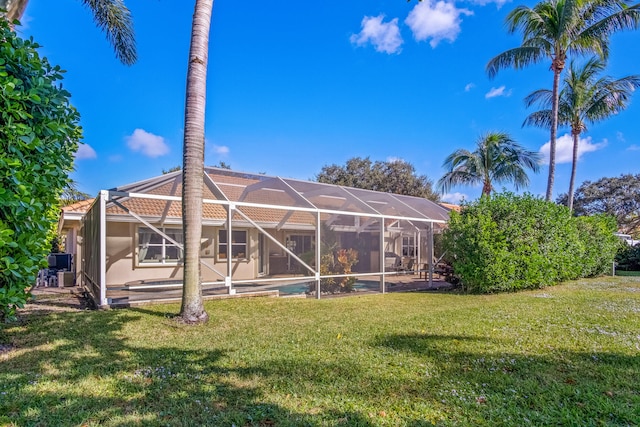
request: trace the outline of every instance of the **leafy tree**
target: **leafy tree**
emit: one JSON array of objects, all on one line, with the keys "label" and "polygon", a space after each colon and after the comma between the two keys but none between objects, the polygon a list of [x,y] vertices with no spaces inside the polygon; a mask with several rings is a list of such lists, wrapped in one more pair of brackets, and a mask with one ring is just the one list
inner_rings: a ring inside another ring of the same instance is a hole
[{"label": "leafy tree", "polygon": [[514,141],[508,134],[499,132],[492,132],[480,137],[477,141],[477,147],[473,152],[463,149],[456,150],[445,159],[443,166],[448,170],[438,182],[438,187],[442,192],[446,192],[455,185],[469,185],[482,184],[483,188],[482,192],[483,196],[490,196],[494,183],[512,182],[516,189],[529,185],[529,179],[525,169],[530,169],[537,173],[539,169],[539,154],[525,149]]},{"label": "leafy tree", "polygon": [[550,58],[553,75],[551,110],[549,173],[545,200],[551,201],[555,175],[555,159],[558,122],[559,92],[560,77],[569,54],[581,55],[587,53],[597,54],[605,60],[608,55],[609,36],[615,31],[637,28],[640,21],[640,4],[629,7],[625,2],[618,0],[543,0],[532,8],[523,5],[517,7],[507,15],[506,21],[509,33],[520,31],[523,35],[521,46],[506,51],[491,59],[485,68],[490,77],[495,77],[499,70],[510,67],[520,69]]},{"label": "leafy tree", "polygon": [[314,179],[319,182],[371,190],[426,198],[437,202],[439,198],[432,188],[432,182],[424,175],[417,175],[413,165],[403,160],[381,161],[372,162],[369,157],[363,158],[355,157],[348,160],[344,166],[334,164],[323,166],[322,170]]},{"label": "leafy tree", "polygon": [[[616,219],[619,229],[626,234],[633,234],[636,238],[640,237],[640,174],[624,174],[619,177],[605,177],[594,182],[590,181],[583,182],[576,190],[574,201],[574,215],[583,216],[605,213],[611,215]],[[568,195],[564,194],[558,198],[558,203],[567,204]]]},{"label": "leafy tree", "polygon": [[182,167],[178,165],[170,168],[166,170],[164,169],[162,169],[162,174],[168,174],[174,172],[180,171],[182,168]]},{"label": "leafy tree", "polygon": [[185,127],[183,149],[183,168],[182,209],[184,240],[183,290],[180,316],[185,323],[202,323],[207,321],[209,317],[203,306],[200,271],[200,248],[202,232],[202,211],[204,163],[206,80],[210,24],[214,0],[196,0],[193,18],[188,66],[185,108]]},{"label": "leafy tree", "polygon": [[[559,94],[558,119],[559,125],[570,126],[573,140],[573,157],[567,205],[571,211],[573,207],[574,188],[577,165],[580,134],[587,130],[587,122],[592,123],[598,122],[618,113],[626,108],[635,89],[640,86],[640,76],[634,75],[615,80],[608,76],[600,76],[607,64],[596,57],[589,59],[581,68],[572,60],[568,71],[563,80],[563,86]],[[536,126],[548,129],[552,124],[552,112],[550,108],[552,101],[552,91],[544,89],[540,89],[532,93],[525,98],[525,103],[528,107],[536,103],[541,105],[543,109],[533,113],[526,118],[524,125]]]},{"label": "leafy tree", "polygon": [[[137,61],[137,53],[133,26],[133,22],[130,11],[125,5],[123,0],[81,0],[84,5],[90,9],[94,17],[94,21],[99,28],[105,32],[108,42],[113,46],[116,56],[123,64],[131,65]],[[0,10],[7,11],[6,16],[8,21],[11,22],[22,17],[29,0],[0,0]]]},{"label": "leafy tree", "polygon": [[60,86],[63,71],[57,66],[53,66],[38,54],[39,45],[31,40],[23,40],[10,30],[7,20],[0,19],[0,125],[0,319],[10,319],[14,317],[16,308],[22,306],[28,296],[26,290],[34,283],[38,270],[43,266],[50,248],[50,242],[58,216],[59,198],[68,182],[68,174],[72,169],[74,156],[81,136],[78,113],[69,103],[70,94]]},{"label": "leafy tree", "polygon": [[218,164],[213,165],[213,167],[215,167],[223,169],[231,170],[231,165],[223,161],[219,161]]}]

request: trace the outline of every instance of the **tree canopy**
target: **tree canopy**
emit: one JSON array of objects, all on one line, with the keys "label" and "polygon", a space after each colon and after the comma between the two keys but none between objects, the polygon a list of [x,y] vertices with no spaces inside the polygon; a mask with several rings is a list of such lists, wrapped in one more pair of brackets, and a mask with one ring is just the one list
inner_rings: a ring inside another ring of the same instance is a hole
[{"label": "tree canopy", "polygon": [[438,202],[439,197],[432,187],[432,181],[425,175],[418,175],[413,165],[403,160],[379,161],[374,162],[369,158],[354,157],[348,160],[345,165],[332,164],[323,166],[321,172],[314,178],[318,182],[371,190],[425,198]]},{"label": "tree canopy", "polygon": [[31,40],[23,40],[10,30],[8,21],[0,19],[0,112],[0,319],[13,317],[15,308],[23,304],[29,294],[24,291],[34,283],[37,272],[46,260],[59,212],[59,198],[69,181],[68,174],[72,171],[74,157],[81,135],[78,112],[69,103],[70,94],[60,86],[63,71],[59,67],[50,65],[46,58],[41,58],[37,50],[39,45]]},{"label": "tree canopy", "polygon": [[[615,217],[620,231],[640,237],[640,174],[624,174],[619,177],[604,177],[595,182],[585,181],[577,188],[574,198],[574,213],[580,216],[606,213]],[[562,194],[557,201],[561,204],[567,204],[567,194]]]}]

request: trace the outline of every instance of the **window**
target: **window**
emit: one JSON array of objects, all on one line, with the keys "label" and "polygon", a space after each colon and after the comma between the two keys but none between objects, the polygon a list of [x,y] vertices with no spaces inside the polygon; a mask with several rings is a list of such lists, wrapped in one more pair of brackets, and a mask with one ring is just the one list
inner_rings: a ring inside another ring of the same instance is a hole
[{"label": "window", "polygon": [[176,242],[182,245],[183,239],[183,231],[179,228],[158,228],[164,234],[171,239],[169,240],[152,229],[147,227],[138,227],[138,264],[175,264],[183,260],[183,250],[174,244],[171,240]]},{"label": "window", "polygon": [[294,254],[298,255],[315,250],[315,235],[289,235],[287,239],[286,247],[294,253]]},{"label": "window", "polygon": [[[247,230],[232,230],[231,254],[233,259],[242,259],[247,258]],[[227,230],[221,229],[218,234],[218,258],[222,259],[226,259],[227,255]]]},{"label": "window", "polygon": [[402,256],[415,257],[415,238],[412,236],[404,236],[402,239]]}]

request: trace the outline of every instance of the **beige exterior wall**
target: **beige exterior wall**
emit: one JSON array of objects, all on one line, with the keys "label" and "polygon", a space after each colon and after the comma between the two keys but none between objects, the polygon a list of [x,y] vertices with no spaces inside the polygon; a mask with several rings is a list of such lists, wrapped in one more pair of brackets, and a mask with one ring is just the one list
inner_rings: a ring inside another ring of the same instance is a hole
[{"label": "beige exterior wall", "polygon": [[[129,223],[108,222],[106,233],[107,239],[106,246],[107,250],[106,259],[106,279],[108,285],[123,285],[130,282],[141,281],[174,279],[182,280],[183,270],[181,264],[150,265],[138,263],[138,228],[143,224]],[[258,274],[258,231],[252,229],[234,228],[234,230],[246,230],[248,234],[248,241],[247,256],[242,259],[232,260],[232,275],[234,280],[243,280],[256,278]],[[222,274],[227,274],[227,265],[226,260],[218,256],[218,235],[219,227],[204,227],[201,256],[204,263],[213,267]],[[210,269],[203,265],[201,271],[203,283],[224,279]]]}]

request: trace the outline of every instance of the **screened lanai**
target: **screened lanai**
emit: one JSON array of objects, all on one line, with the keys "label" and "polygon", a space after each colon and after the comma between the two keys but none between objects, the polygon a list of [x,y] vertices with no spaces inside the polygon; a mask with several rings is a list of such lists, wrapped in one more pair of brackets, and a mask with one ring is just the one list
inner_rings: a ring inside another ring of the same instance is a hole
[{"label": "screened lanai", "polygon": [[[425,199],[286,178],[244,173],[219,168],[205,168],[201,250],[201,277],[204,296],[251,294],[300,295],[317,297],[360,291],[386,292],[396,281],[433,280],[434,240],[448,219],[448,211],[437,204]],[[78,252],[82,259],[78,276],[99,305],[131,304],[137,301],[180,299],[182,283],[182,230],[181,207],[182,173],[178,171],[136,183],[102,191],[86,213],[82,222]]]}]

